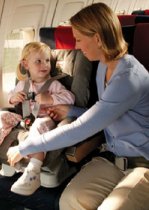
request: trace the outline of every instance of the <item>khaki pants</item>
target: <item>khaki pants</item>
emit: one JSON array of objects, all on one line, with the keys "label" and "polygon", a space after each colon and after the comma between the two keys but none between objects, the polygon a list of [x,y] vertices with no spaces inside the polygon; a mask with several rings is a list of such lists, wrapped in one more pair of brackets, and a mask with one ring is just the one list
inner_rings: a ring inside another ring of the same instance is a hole
[{"label": "khaki pants", "polygon": [[143,168],[136,168],[126,175],[121,171],[113,164],[107,160],[99,157],[97,157],[84,166],[81,170],[71,181],[65,189],[60,199],[60,210],[149,210],[149,169]]}]

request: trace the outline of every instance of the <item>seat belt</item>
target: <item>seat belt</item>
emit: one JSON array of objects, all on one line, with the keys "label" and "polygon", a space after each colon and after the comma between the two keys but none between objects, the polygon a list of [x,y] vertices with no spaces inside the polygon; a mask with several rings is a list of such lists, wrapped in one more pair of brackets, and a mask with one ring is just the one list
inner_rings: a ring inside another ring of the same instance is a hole
[{"label": "seat belt", "polygon": [[[35,103],[34,107],[31,113],[30,104],[30,100],[26,100],[22,103],[22,107],[23,119],[29,116],[31,115],[29,114],[34,114],[32,115],[36,118],[38,114],[40,108],[40,104],[36,102]],[[62,74],[49,78],[43,85],[40,89],[38,93],[38,94],[41,93],[46,92],[44,91],[48,90],[49,87],[54,80],[57,80],[63,78],[67,76],[67,74],[63,73]],[[30,79],[29,79],[25,82],[24,91],[26,93],[28,93],[30,85]]]},{"label": "seat belt", "polygon": [[[28,100],[24,100],[22,103],[22,111],[23,119],[29,116],[31,112],[30,107],[30,101]],[[29,83],[30,79],[29,79],[26,81],[25,82],[24,90],[22,90],[26,93],[28,93],[30,84],[30,81]]]}]

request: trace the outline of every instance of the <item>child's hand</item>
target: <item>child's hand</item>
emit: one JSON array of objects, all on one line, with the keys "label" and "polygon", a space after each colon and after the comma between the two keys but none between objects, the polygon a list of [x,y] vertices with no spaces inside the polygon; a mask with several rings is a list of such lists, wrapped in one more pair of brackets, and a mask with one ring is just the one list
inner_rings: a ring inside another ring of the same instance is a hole
[{"label": "child's hand", "polygon": [[10,103],[13,104],[17,104],[21,102],[21,103],[25,100],[26,94],[22,91],[20,92],[18,92],[13,95],[10,99]]},{"label": "child's hand", "polygon": [[8,150],[7,154],[8,160],[8,164],[9,162],[10,166],[14,166],[15,164],[16,163],[22,159],[23,157],[20,153],[18,149],[18,146],[13,146],[15,147],[10,147]]}]

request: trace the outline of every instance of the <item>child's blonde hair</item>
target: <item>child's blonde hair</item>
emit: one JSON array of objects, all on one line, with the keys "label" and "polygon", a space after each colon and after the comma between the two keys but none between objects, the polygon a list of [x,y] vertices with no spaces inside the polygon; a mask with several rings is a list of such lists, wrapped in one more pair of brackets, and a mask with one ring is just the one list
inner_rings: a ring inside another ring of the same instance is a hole
[{"label": "child's blonde hair", "polygon": [[27,59],[30,54],[31,53],[35,51],[36,52],[43,52],[48,54],[51,60],[51,51],[50,47],[46,44],[41,42],[31,42],[27,44],[26,44],[23,49],[21,55],[20,63],[19,63],[17,67],[17,71],[16,75],[18,80],[26,80],[29,75],[29,72],[23,67],[22,62],[23,60]]}]

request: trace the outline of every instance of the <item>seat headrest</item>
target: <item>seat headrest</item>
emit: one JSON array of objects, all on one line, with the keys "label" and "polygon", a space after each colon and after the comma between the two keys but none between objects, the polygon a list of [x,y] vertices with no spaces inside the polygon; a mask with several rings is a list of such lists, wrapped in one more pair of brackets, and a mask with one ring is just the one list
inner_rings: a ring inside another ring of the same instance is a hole
[{"label": "seat headrest", "polygon": [[122,26],[134,25],[135,23],[135,21],[136,15],[118,15],[119,20]]},{"label": "seat headrest", "polygon": [[72,29],[70,26],[60,26],[58,27],[49,28],[47,27],[41,28],[39,32],[40,38],[41,41],[47,44],[52,48],[50,49],[75,49],[75,40],[73,36]]}]

